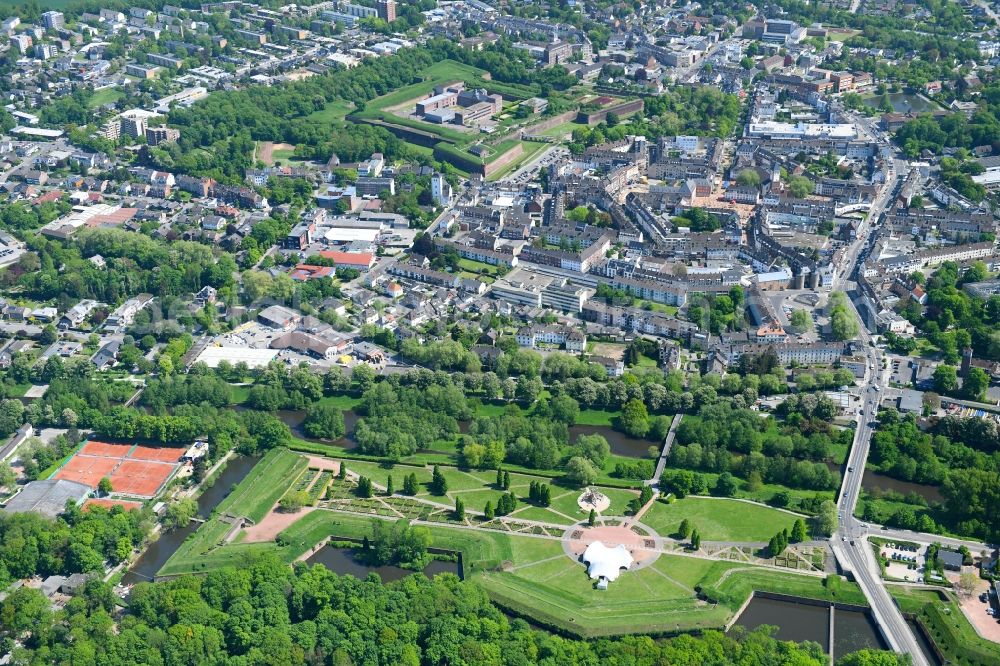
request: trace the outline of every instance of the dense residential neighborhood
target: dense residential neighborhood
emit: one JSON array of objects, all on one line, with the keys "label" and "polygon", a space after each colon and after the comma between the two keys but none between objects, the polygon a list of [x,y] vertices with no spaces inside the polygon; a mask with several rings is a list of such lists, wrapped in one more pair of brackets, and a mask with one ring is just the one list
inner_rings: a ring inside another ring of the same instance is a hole
[{"label": "dense residential neighborhood", "polygon": [[0,664],[532,664],[1000,664],[1000,84],[1000,6],[988,0],[870,0],[648,3],[448,0],[182,1],[0,1]]}]

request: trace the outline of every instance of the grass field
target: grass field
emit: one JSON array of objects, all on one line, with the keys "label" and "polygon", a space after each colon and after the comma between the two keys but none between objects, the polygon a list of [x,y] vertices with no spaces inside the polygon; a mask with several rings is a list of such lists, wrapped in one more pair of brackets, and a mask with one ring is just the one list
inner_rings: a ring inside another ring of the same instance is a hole
[{"label": "grass field", "polygon": [[342,395],[324,397],[318,400],[317,404],[335,407],[342,410],[353,410],[361,401],[360,396]]},{"label": "grass field", "polygon": [[115,102],[124,97],[125,93],[121,90],[117,88],[105,88],[95,92],[90,98],[87,103],[88,108],[94,109],[106,104]]},{"label": "grass field", "polygon": [[353,103],[343,100],[334,100],[326,105],[324,108],[307,116],[308,120],[339,126],[344,125],[346,121],[346,117],[354,108]]},{"label": "grass field", "polygon": [[215,511],[218,515],[231,514],[246,517],[254,521],[259,521],[265,516],[285,491],[306,468],[308,464],[306,458],[283,448],[272,450],[255,466],[234,491],[219,504]]},{"label": "grass field", "polygon": [[791,529],[796,517],[779,510],[734,500],[690,497],[669,504],[657,501],[642,518],[642,522],[665,536],[675,534],[682,520],[687,519],[692,526],[696,527],[703,539],[713,541],[766,541],[783,528]]}]

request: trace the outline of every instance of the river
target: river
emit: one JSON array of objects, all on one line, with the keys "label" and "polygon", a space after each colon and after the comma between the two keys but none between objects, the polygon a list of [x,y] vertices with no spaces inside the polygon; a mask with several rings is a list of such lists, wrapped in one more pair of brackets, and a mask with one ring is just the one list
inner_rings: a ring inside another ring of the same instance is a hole
[{"label": "river", "polygon": [[[157,540],[150,544],[121,580],[123,584],[127,585],[151,580],[163,565],[186,538],[200,527],[201,523],[193,521],[187,525],[163,532]],[[214,509],[249,472],[260,458],[248,456],[236,456],[228,461],[225,468],[213,484],[204,490],[197,500],[199,518],[208,518]]]},{"label": "river", "polygon": [[[354,549],[326,545],[306,560],[307,564],[322,564],[332,571],[341,575],[348,574],[360,579],[364,578],[370,573],[377,573],[384,583],[401,579],[416,572],[412,570],[390,565],[374,567],[363,563],[356,556]],[[452,573],[462,578],[460,566],[457,561],[432,560],[422,571],[428,577],[443,573]]]}]

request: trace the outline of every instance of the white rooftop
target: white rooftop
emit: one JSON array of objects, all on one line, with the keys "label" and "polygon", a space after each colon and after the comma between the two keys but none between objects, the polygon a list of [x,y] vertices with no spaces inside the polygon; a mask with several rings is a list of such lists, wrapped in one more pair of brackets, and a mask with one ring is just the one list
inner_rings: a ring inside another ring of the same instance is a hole
[{"label": "white rooftop", "polygon": [[635,562],[631,554],[624,546],[620,544],[614,548],[609,548],[599,541],[595,541],[588,546],[583,556],[584,562],[588,563],[588,574],[591,579],[598,579],[603,578],[609,581],[615,581],[620,574],[622,569],[627,569]]},{"label": "white rooftop", "polygon": [[221,361],[225,360],[234,365],[244,361],[250,368],[264,367],[278,355],[278,350],[230,346],[225,347],[207,346],[197,358],[197,362],[204,362],[208,367],[216,368]]}]

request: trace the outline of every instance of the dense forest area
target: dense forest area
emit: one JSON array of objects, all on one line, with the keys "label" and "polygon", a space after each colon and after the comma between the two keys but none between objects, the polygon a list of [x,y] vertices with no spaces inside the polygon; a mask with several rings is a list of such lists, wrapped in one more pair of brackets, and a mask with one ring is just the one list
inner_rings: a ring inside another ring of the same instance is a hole
[{"label": "dense forest area", "polygon": [[678,429],[676,442],[670,452],[669,463],[675,467],[722,474],[729,473],[747,480],[751,487],[769,483],[809,490],[831,490],[839,485],[840,477],[824,464],[832,458],[833,447],[849,445],[853,434],[850,430],[835,430],[828,424],[835,410],[831,401],[823,395],[795,394],[784,403],[782,413],[787,417],[784,423],[748,409],[734,409],[730,404],[722,402],[702,407],[696,418],[685,418]]},{"label": "dense forest area", "polygon": [[[879,426],[872,439],[870,462],[881,472],[898,479],[939,486],[945,501],[942,510],[935,512],[935,517],[947,530],[990,540],[1000,534],[1000,478],[996,471],[1000,465],[1000,435],[995,421],[974,417],[965,418],[949,415],[939,420],[927,431],[920,430],[914,415],[901,416],[894,410],[885,410],[879,413]],[[927,507],[927,502],[919,497],[899,498],[918,507],[919,516],[912,507],[897,507],[894,514],[877,516],[871,513],[867,518],[922,531],[939,531],[931,515],[919,507]],[[876,511],[879,505],[873,505],[871,511]]]},{"label": "dense forest area", "polygon": [[[65,609],[55,613],[39,590],[23,588],[14,592],[0,605],[1,652],[11,652],[16,664],[105,664],[109,666],[189,666],[193,664],[266,664],[273,666],[308,664],[415,666],[437,664],[477,666],[574,666],[671,664],[675,666],[771,665],[820,666],[830,662],[818,644],[777,641],[764,630],[746,632],[738,628],[728,636],[716,631],[657,640],[642,635],[583,642],[533,630],[523,620],[508,620],[477,586],[447,574],[431,581],[419,574],[385,586],[373,575],[364,580],[334,574],[322,566],[290,568],[275,559],[263,558],[247,567],[134,587],[124,614],[116,621],[117,607],[109,584],[90,581]],[[891,653],[864,652],[843,658],[838,666],[898,666],[905,662]],[[26,636],[23,646],[15,647],[12,638]]]},{"label": "dense forest area", "polygon": [[0,589],[6,588],[12,581],[36,576],[63,575],[96,571],[104,573],[105,561],[113,565],[124,561],[132,555],[133,549],[141,545],[155,522],[155,518],[150,509],[126,511],[119,506],[109,510],[102,507],[88,507],[85,511],[72,504],[58,519],[50,519],[35,513],[13,514],[0,511]]}]

